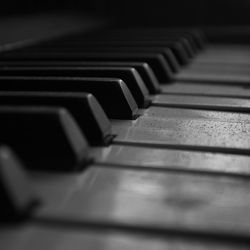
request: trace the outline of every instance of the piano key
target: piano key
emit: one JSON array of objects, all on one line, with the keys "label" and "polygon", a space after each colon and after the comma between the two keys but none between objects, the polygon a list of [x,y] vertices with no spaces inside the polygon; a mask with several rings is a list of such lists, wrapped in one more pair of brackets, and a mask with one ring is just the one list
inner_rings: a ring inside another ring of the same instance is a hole
[{"label": "piano key", "polygon": [[112,45],[110,46],[102,46],[98,45],[96,46],[92,44],[92,46],[85,47],[83,44],[80,50],[76,48],[70,50],[58,47],[56,48],[40,48],[40,47],[32,49],[33,50],[27,49],[23,52],[25,53],[29,52],[33,53],[37,53],[35,52],[42,53],[40,52],[46,53],[50,52],[55,53],[70,53],[70,54],[74,53],[95,52],[93,53],[102,52],[127,52],[131,53],[135,52],[136,53],[140,52],[147,53],[160,53],[165,59],[168,63],[172,71],[172,72],[176,73],[180,70],[180,66],[171,49],[166,47],[165,48],[153,47],[131,47],[123,46],[117,47]]},{"label": "piano key", "polygon": [[68,36],[67,39],[62,39],[46,42],[48,43],[41,43],[42,46],[47,47],[58,44],[59,46],[72,45],[78,45],[83,42],[98,41],[123,41],[121,40],[128,41],[137,41],[158,42],[166,43],[171,42],[181,42],[185,47],[190,57],[192,57],[194,53],[198,50],[199,45],[196,45],[196,43],[199,43],[192,35],[188,34],[186,36],[180,33],[173,32],[171,33],[157,34],[158,32],[142,34],[139,33],[138,30],[133,32],[130,30],[127,32],[121,30],[114,32],[113,30],[110,32],[106,31],[100,35],[100,33],[88,36],[85,35],[81,38],[78,33],[76,37],[72,36]]},{"label": "piano key", "polygon": [[112,230],[112,226],[97,230],[91,230],[91,228],[96,228],[97,226],[93,226],[89,229],[85,227],[80,230],[77,227],[73,228],[66,224],[64,227],[47,227],[31,226],[21,227],[21,230],[9,229],[0,233],[0,244],[5,247],[6,250],[23,250],[30,249],[43,250],[46,242],[46,250],[70,250],[68,249],[80,250],[84,248],[86,250],[118,250],[116,249],[129,250],[139,249],[150,250],[154,249],[157,250],[177,250],[181,249],[190,250],[196,249],[203,250],[248,250],[248,244],[243,244],[239,242],[231,242],[221,241],[211,238],[206,239],[198,237],[186,237],[180,234],[173,235],[168,234],[157,236],[156,232],[151,234],[146,232],[141,233],[141,232],[131,230],[121,229]]},{"label": "piano key", "polygon": [[150,94],[155,94],[160,92],[160,87],[158,82],[152,70],[148,64],[147,63],[133,62],[104,62],[106,61],[100,62],[90,62],[92,61],[86,62],[80,62],[74,61],[76,62],[70,61],[71,62],[63,61],[12,61],[8,61],[6,62],[0,61],[0,69],[6,69],[12,67],[18,67],[22,68],[29,67],[80,67],[89,67],[87,66],[96,67],[130,67],[135,68],[140,75],[148,90]]},{"label": "piano key", "polygon": [[190,73],[190,74],[177,75],[176,78],[177,81],[190,82],[201,82],[213,84],[221,84],[240,85],[249,85],[250,80],[250,76],[248,75],[242,75],[238,76],[234,75],[230,75],[224,74],[226,75],[214,74],[201,74],[203,73],[198,74],[194,74]]},{"label": "piano key", "polygon": [[112,61],[127,62],[132,61],[145,62],[149,64],[155,74],[157,78],[160,82],[168,82],[173,80],[172,72],[164,57],[160,54],[144,53],[136,53],[114,52],[109,52],[89,53],[74,53],[73,54],[67,53],[56,53],[24,54],[20,53],[12,54],[14,53],[8,54],[2,54],[1,60],[8,60],[15,61],[22,60],[20,61],[27,60],[35,60],[39,61],[46,60],[56,61],[60,60],[67,61]]},{"label": "piano key", "polygon": [[169,35],[174,34],[172,35],[177,35],[181,37],[186,37],[186,34],[190,40],[191,39],[196,43],[198,48],[200,49],[204,48],[207,41],[207,39],[203,30],[195,28],[188,29],[180,27],[173,27],[175,28],[167,27],[169,28],[163,27],[153,27],[149,29],[148,27],[146,28],[140,27],[139,29],[153,34],[157,32],[158,33],[165,35],[167,34]]},{"label": "piano key", "polygon": [[80,128],[88,140],[91,145],[104,145],[109,144],[113,137],[111,131],[111,125],[106,115],[101,107],[93,95],[85,93],[74,93],[66,92],[62,93],[50,92],[8,92],[0,91],[0,105],[17,106],[38,106],[63,107],[67,109],[72,115],[78,124]]},{"label": "piano key", "polygon": [[[156,172],[113,167],[93,165],[84,174],[84,178],[78,175],[75,180],[67,178],[61,179],[59,184],[55,179],[54,188],[37,183],[46,197],[48,205],[41,208],[36,215],[40,220],[42,219],[62,222],[80,226],[95,224],[102,225],[111,225],[138,230],[160,232],[165,235],[171,232],[179,232],[200,236],[226,237],[232,239],[249,239],[249,231],[250,225],[248,217],[250,207],[249,198],[249,181],[239,178],[205,176],[189,174]],[[74,192],[67,191],[73,188]],[[50,197],[47,196],[50,189]],[[67,193],[67,199],[64,198]]]},{"label": "piano key", "polygon": [[13,91],[18,92],[22,91],[53,92],[88,92],[93,94],[97,99],[108,116],[109,118],[118,119],[133,119],[138,116],[138,108],[136,103],[128,88],[122,80],[111,78],[94,78],[72,77],[4,77],[0,77],[0,91]]},{"label": "piano key", "polygon": [[176,95],[166,94],[162,94],[154,97],[153,102],[152,100],[152,105],[156,106],[165,107],[189,108],[193,109],[216,110],[230,111],[245,112],[250,112],[250,100],[238,98],[220,97],[195,96],[191,95]]},{"label": "piano key", "polygon": [[[185,30],[187,29],[180,30],[182,29],[178,29],[177,33],[178,31],[181,35],[183,32],[184,36],[185,34],[189,35],[189,39],[191,36],[191,38],[195,44],[197,49],[199,50],[203,50],[206,46],[207,42],[207,39],[203,31],[199,29]],[[176,32],[176,30],[173,30],[172,32]],[[172,31],[168,30],[169,33]],[[167,32],[165,31],[163,30],[162,32]]]},{"label": "piano key", "polygon": [[168,28],[149,28],[145,29],[141,28],[136,30],[132,28],[132,31],[135,31],[138,35],[138,33],[144,35],[156,37],[156,39],[161,38],[169,39],[178,38],[176,39],[184,38],[188,40],[194,51],[200,50],[200,49],[204,48],[206,38],[205,38],[203,33],[201,31],[197,30],[180,30]]},{"label": "piano key", "polygon": [[[176,108],[156,107],[152,106],[148,109],[144,109],[142,113],[143,117],[148,118],[152,118],[160,121],[162,119],[169,118],[178,120],[179,119],[205,119],[216,121],[231,122],[235,122],[250,123],[250,115],[247,113],[238,112],[220,111],[201,110],[197,109],[188,109]],[[130,123],[130,121],[124,121],[125,124],[126,122]]]},{"label": "piano key", "polygon": [[238,85],[214,84],[206,84],[201,82],[193,83],[187,83],[175,82],[174,84],[164,85],[165,86],[161,85],[162,93],[182,95],[182,94],[202,96],[211,96],[239,98],[244,98],[248,99],[250,97],[250,93],[249,89],[243,86]]},{"label": "piano key", "polygon": [[1,142],[11,146],[19,156],[20,155],[29,169],[37,169],[49,171],[65,171],[83,169],[88,161],[88,144],[75,121],[67,110],[62,108],[36,107],[38,106],[28,107],[0,106],[0,117],[1,121],[0,128],[0,134]]},{"label": "piano key", "polygon": [[[189,59],[192,59],[196,53],[195,46],[194,44],[191,44],[189,40],[185,38],[181,38],[178,36],[171,38],[165,38],[153,37],[155,38],[145,36],[143,37],[134,37],[133,35],[133,38],[127,40],[134,41],[144,41],[153,43],[157,42],[159,45],[159,43],[166,44],[170,42],[181,42]],[[126,36],[122,37],[119,35],[119,37],[112,37],[112,40],[116,41],[125,40],[126,40],[127,37]]]},{"label": "piano key", "polygon": [[123,80],[131,92],[137,104],[141,108],[149,106],[150,101],[148,98],[148,91],[142,79],[136,70],[137,69],[126,67],[94,67],[88,66],[90,67],[29,67],[21,68],[17,67],[5,68],[0,69],[0,76],[55,76],[64,77],[62,76],[71,77],[85,77],[114,78],[118,78]]},{"label": "piano key", "polygon": [[138,34],[138,31],[131,33],[131,31],[128,33],[123,32],[119,33],[115,33],[107,34],[106,33],[101,35],[87,38],[86,37],[82,40],[78,38],[74,40],[74,39],[70,38],[69,40],[62,42],[61,41],[58,43],[65,44],[78,44],[85,41],[99,40],[104,41],[136,41],[158,42],[166,43],[171,42],[181,42],[184,46],[189,58],[192,58],[195,54],[198,49],[192,36],[188,35],[184,37],[184,36],[181,35],[176,33],[170,34],[156,35],[158,34]]},{"label": "piano key", "polygon": [[157,108],[162,110],[161,117],[143,115],[133,122],[125,122],[113,121],[113,132],[118,135],[114,140],[115,143],[120,143],[124,145],[146,146],[151,147],[168,148],[192,150],[198,151],[243,154],[248,155],[249,153],[250,139],[248,138],[249,122],[239,121],[235,120],[215,119],[206,118],[206,112],[203,110],[204,116],[192,117],[192,110],[188,110],[190,114],[190,117],[180,117],[174,114],[176,109],[172,109],[173,114],[171,118],[165,108]]},{"label": "piano key", "polygon": [[216,74],[214,73],[223,74],[245,74],[249,73],[249,67],[250,63],[248,64],[243,64],[245,63],[239,64],[234,64],[229,62],[227,63],[195,63],[195,61],[183,69],[183,72],[188,72],[199,73],[199,71],[203,73],[207,73]]},{"label": "piano key", "polygon": [[[214,62],[200,63],[199,58],[203,56],[201,54],[194,63],[193,63],[176,76],[176,80],[186,80],[191,81],[189,80],[196,79],[194,80],[200,79],[200,81],[209,81],[210,78],[213,83],[217,78],[219,82],[223,80],[232,84],[234,80],[236,85],[242,78],[249,81],[249,75],[250,77],[249,71],[247,65],[243,62],[238,64],[236,58],[225,58],[225,62]],[[250,59],[250,56],[247,57]]]},{"label": "piano key", "polygon": [[180,41],[170,42],[147,41],[143,40],[130,40],[126,41],[122,40],[117,41],[109,40],[105,41],[94,40],[92,41],[84,41],[78,44],[57,44],[59,43],[46,45],[45,46],[42,44],[38,46],[32,47],[25,49],[25,51],[36,50],[44,50],[42,49],[48,50],[48,49],[52,50],[54,49],[59,50],[63,49],[65,51],[76,51],[81,52],[89,48],[100,46],[103,47],[115,47],[117,48],[122,47],[143,48],[151,48],[151,47],[163,50],[167,48],[171,49],[171,50],[176,58],[177,62],[181,65],[186,65],[189,61],[189,56],[185,48],[185,47]]},{"label": "piano key", "polygon": [[22,165],[16,155],[6,146],[0,146],[0,192],[1,198],[0,215],[0,219],[1,223],[5,223],[16,222],[21,220],[29,216],[38,200],[34,192],[30,188],[30,184],[29,179],[24,170]]},{"label": "piano key", "polygon": [[[177,73],[180,69],[180,67],[179,63],[176,58],[171,49],[167,48],[162,49],[158,47],[129,47],[125,46],[121,47],[108,47],[107,46],[103,47],[93,48],[93,49],[95,52],[100,51],[112,51],[110,52],[117,51],[125,51],[130,53],[134,52],[136,53],[140,52],[149,53],[159,53],[164,57],[167,62],[173,73]],[[89,48],[86,50],[90,51],[91,49]]]},{"label": "piano key", "polygon": [[249,55],[249,44],[245,43],[246,44],[221,44],[217,43],[219,44],[209,44],[209,45],[205,51],[202,53],[204,54],[212,56],[217,55],[226,55],[227,53],[228,57],[230,54],[236,56],[236,55],[241,56],[245,56]]},{"label": "piano key", "polygon": [[249,46],[243,46],[235,46],[227,47],[226,45],[224,49],[213,47],[209,47],[206,51],[202,53],[196,58],[195,63],[202,63],[200,64],[207,63],[218,63],[233,64],[237,65],[238,64],[249,64]]},{"label": "piano key", "polygon": [[109,147],[101,148],[94,148],[90,151],[90,155],[95,159],[95,163],[108,166],[106,165],[136,169],[142,169],[154,171],[167,171],[202,174],[206,174],[237,177],[244,177],[248,178],[250,175],[249,162],[250,164],[250,157],[245,155],[240,155],[217,153],[212,153],[183,150],[151,147],[146,147],[131,145],[132,146],[124,145],[110,145]]}]

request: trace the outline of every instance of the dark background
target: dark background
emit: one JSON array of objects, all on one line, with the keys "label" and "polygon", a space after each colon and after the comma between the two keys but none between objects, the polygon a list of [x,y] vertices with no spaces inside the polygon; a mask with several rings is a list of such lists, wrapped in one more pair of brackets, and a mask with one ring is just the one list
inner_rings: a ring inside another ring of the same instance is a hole
[{"label": "dark background", "polygon": [[96,14],[117,20],[123,23],[143,24],[148,25],[154,24],[161,25],[223,25],[228,24],[233,25],[250,24],[249,12],[250,10],[250,0],[195,0],[151,0],[130,0],[124,1],[120,0],[67,0],[69,1],[61,0],[62,1],[48,0],[39,1],[33,0],[3,0],[1,4],[0,13],[2,17],[7,16],[40,12],[57,10],[72,10]]}]

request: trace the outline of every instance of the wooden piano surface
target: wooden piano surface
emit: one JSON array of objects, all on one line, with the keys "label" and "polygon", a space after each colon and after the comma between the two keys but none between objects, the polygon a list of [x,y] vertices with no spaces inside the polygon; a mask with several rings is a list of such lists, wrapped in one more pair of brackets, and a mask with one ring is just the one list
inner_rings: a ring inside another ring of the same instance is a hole
[{"label": "wooden piano surface", "polygon": [[[22,170],[27,176],[31,191],[40,202],[28,219],[17,223],[2,223],[0,231],[0,248],[8,250],[17,249],[46,249],[50,250],[89,249],[111,250],[120,249],[198,249],[203,250],[222,249],[249,249],[250,229],[249,213],[250,209],[250,184],[249,180],[250,170],[249,150],[250,146],[250,94],[249,90],[250,78],[249,70],[250,58],[250,46],[241,44],[209,44],[175,75],[173,83],[160,83],[161,93],[153,94],[145,93],[152,103],[146,108],[139,108],[137,119],[110,119],[114,138],[111,144],[106,146],[88,146],[88,152],[93,161],[80,171],[58,172],[50,172],[38,170]],[[51,48],[31,51],[32,59],[29,66],[29,52],[21,58],[25,67],[40,65],[32,54],[38,52],[38,56],[55,53],[57,45],[52,43]],[[0,71],[1,93],[6,77],[2,72],[22,65],[14,60],[6,60],[11,53],[6,57],[3,52],[0,60],[1,66]],[[0,156],[2,168],[5,163],[6,151]],[[116,54],[114,47],[111,52]],[[78,39],[85,39],[84,35]]]}]

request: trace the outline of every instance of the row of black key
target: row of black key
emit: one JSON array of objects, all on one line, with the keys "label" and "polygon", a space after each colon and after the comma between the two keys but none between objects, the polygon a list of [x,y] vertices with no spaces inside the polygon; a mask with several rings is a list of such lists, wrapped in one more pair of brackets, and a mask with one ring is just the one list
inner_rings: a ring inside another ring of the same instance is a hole
[{"label": "row of black key", "polygon": [[[182,65],[186,64],[202,47],[202,35],[196,31],[185,32],[179,31],[175,32],[171,31],[166,35],[158,31],[151,38],[145,30],[139,32],[131,30],[123,33],[114,30],[99,43],[95,35],[90,35],[85,38],[77,35],[77,39],[73,36],[64,38],[16,51],[3,53],[1,57],[0,80],[0,95],[1,143],[9,145],[16,153],[22,157],[27,168],[32,169],[64,171],[83,169],[91,160],[88,154],[89,145],[105,145],[111,143],[113,136],[109,119],[134,119],[139,115],[138,108],[147,108],[150,104],[150,95],[160,92],[159,83],[168,83],[174,79],[174,75]],[[7,216],[12,217],[20,212],[19,204],[14,204],[8,199],[15,196],[15,192],[20,192],[14,187],[6,188],[6,177],[10,175],[1,168],[2,190],[7,200],[6,204],[11,210],[6,209]],[[9,153],[10,157],[6,159],[7,165],[17,165],[12,158],[10,151],[4,147],[0,153],[0,161],[3,154]],[[7,171],[19,172],[19,166],[13,166],[14,170]],[[31,204],[28,198],[22,204]],[[1,165],[3,169],[6,165],[3,159]],[[19,191],[22,192],[23,182]],[[129,40],[127,33],[131,34]]]}]

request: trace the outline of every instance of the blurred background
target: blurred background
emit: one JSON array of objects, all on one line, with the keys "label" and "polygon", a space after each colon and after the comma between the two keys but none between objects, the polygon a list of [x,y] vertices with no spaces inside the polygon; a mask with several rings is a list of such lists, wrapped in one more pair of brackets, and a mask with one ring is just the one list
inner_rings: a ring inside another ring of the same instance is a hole
[{"label": "blurred background", "polygon": [[250,44],[250,0],[154,0],[128,0],[124,1],[114,0],[43,0],[39,1],[29,0],[4,0],[1,2],[0,15],[0,50],[4,44],[15,43],[21,41],[45,39],[50,38],[79,30],[89,30],[98,27],[102,28],[106,25],[131,26],[155,26],[159,27],[164,26],[195,26],[200,27],[207,33],[210,42],[224,42],[228,40],[233,43],[236,36],[238,42]]},{"label": "blurred background", "polygon": [[172,1],[166,0],[128,0],[124,1],[110,0],[63,0],[59,1],[53,0],[44,0],[40,1],[28,0],[3,0],[1,4],[0,12],[2,17],[5,16],[28,13],[34,13],[44,11],[60,10],[75,11],[85,13],[91,13],[111,18],[113,18],[122,23],[135,23],[147,25],[155,24],[166,25],[234,25],[249,24],[250,20],[249,16],[250,4],[250,0],[170,0]]}]

